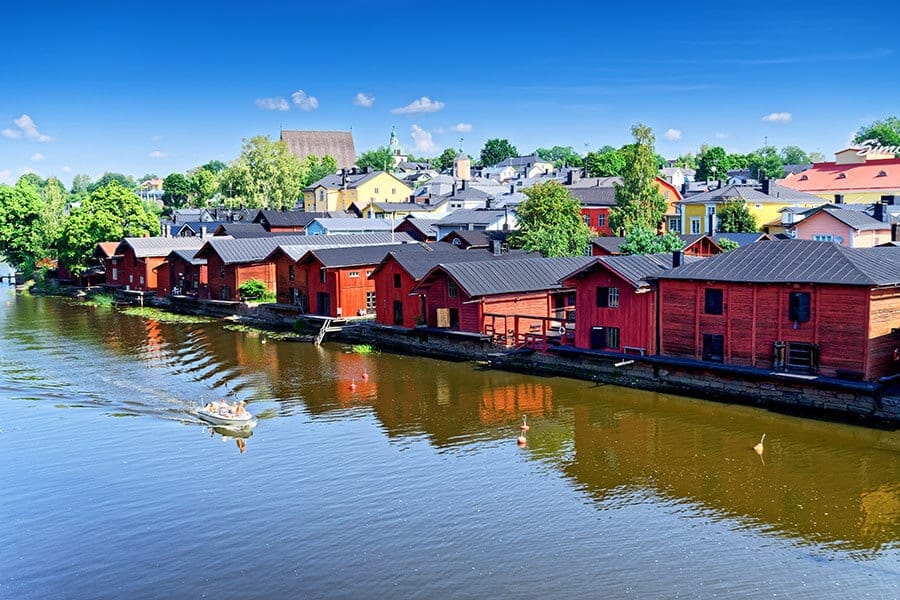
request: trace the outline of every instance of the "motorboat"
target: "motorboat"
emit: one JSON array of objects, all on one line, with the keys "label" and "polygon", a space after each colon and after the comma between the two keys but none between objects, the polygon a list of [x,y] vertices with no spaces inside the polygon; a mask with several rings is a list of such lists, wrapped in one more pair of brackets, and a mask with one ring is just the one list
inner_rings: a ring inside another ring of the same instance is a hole
[{"label": "motorboat", "polygon": [[234,428],[251,428],[256,425],[257,420],[250,412],[245,410],[239,415],[235,409],[239,405],[230,405],[226,402],[213,402],[197,410],[197,415],[200,419],[216,426]]}]

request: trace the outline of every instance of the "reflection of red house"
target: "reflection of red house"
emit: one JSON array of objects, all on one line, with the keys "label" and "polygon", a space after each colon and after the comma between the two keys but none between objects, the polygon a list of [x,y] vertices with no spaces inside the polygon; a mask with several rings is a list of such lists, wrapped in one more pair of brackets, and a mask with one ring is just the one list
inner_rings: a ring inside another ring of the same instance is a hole
[{"label": "reflection of red house", "polygon": [[657,293],[655,284],[650,280],[662,274],[684,259],[682,255],[656,254],[658,255],[606,256],[600,257],[564,278],[565,285],[576,289],[576,306],[575,346],[579,348],[648,354],[656,354]]},{"label": "reflection of red house", "polygon": [[900,249],[894,247],[847,249],[832,243],[797,240],[749,244],[731,252],[684,266],[662,275],[659,280],[660,304],[660,354],[715,363],[871,380],[897,372],[900,365],[892,356],[900,346],[900,334],[897,330],[900,312]]},{"label": "reflection of red house", "polygon": [[119,287],[125,290],[146,292],[157,290],[157,269],[165,260],[167,255],[174,250],[183,250],[196,251],[201,247],[202,240],[194,238],[176,237],[142,237],[138,238],[124,238],[118,245],[113,256],[109,260],[109,269],[107,273],[107,285]]},{"label": "reflection of red house", "polygon": [[480,334],[504,335],[508,344],[512,335],[517,339],[529,331],[525,327],[544,333],[545,322],[553,318],[558,319],[556,326],[561,327],[567,318],[569,301],[573,294],[559,283],[561,278],[593,260],[589,257],[544,258],[540,257],[503,260],[442,264],[432,268],[412,291],[425,295],[426,322],[429,326]]},{"label": "reflection of red house", "polygon": [[550,415],[553,411],[553,387],[540,383],[532,383],[505,386],[494,388],[485,386],[479,410],[479,416],[481,424],[490,425],[498,424],[520,419],[522,414],[526,414],[530,417]]}]

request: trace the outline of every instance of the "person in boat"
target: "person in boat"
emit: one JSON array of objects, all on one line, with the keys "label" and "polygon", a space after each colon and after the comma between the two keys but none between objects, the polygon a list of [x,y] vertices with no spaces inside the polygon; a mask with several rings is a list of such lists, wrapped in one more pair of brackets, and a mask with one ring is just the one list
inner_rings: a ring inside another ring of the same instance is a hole
[{"label": "person in boat", "polygon": [[234,416],[239,417],[246,416],[247,412],[244,407],[245,407],[245,401],[241,400],[235,404],[233,412],[234,412]]}]

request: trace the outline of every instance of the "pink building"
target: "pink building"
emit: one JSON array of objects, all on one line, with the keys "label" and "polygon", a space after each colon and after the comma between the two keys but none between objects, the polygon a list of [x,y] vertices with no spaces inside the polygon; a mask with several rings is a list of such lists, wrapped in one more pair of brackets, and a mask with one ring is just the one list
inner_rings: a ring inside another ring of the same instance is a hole
[{"label": "pink building", "polygon": [[861,210],[837,208],[832,204],[812,210],[805,218],[788,228],[788,231],[793,232],[795,239],[833,242],[848,248],[873,247],[891,241],[891,224],[874,218]]}]

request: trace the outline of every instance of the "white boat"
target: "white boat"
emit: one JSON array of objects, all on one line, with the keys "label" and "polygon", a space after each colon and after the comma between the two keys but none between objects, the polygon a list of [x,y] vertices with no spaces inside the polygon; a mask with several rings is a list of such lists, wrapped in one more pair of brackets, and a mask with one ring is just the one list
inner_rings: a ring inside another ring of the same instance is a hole
[{"label": "white boat", "polygon": [[201,419],[211,424],[226,427],[238,427],[247,428],[255,426],[257,422],[256,418],[250,413],[246,411],[241,415],[236,415],[226,406],[221,406],[213,411],[203,407],[197,411],[197,416]]}]

